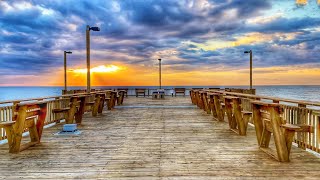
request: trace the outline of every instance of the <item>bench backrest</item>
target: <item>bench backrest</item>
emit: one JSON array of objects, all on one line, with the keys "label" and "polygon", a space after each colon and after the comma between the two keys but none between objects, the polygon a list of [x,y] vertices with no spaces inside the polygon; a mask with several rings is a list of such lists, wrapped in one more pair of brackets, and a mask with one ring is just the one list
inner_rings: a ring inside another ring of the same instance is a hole
[{"label": "bench backrest", "polygon": [[41,114],[41,109],[42,105],[41,103],[37,103],[33,104],[31,103],[27,103],[29,104],[16,104],[14,110],[13,121],[16,121],[19,116],[23,115],[27,119],[33,118]]},{"label": "bench backrest", "polygon": [[185,92],[186,88],[175,88],[175,90],[174,88],[175,92]]},{"label": "bench backrest", "polygon": [[140,89],[136,88],[135,91],[138,92],[145,92],[146,89]]}]

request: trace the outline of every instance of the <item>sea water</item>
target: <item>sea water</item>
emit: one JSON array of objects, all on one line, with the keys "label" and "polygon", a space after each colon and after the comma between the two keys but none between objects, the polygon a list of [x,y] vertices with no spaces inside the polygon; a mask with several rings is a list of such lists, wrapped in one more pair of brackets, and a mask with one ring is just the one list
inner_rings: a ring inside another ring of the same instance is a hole
[{"label": "sea water", "polygon": [[[301,100],[318,101],[320,102],[320,86],[316,85],[312,86],[296,85],[290,86],[254,86],[257,95],[261,95],[284,98]],[[57,96],[61,95],[63,87],[0,87],[0,101],[13,100],[22,99],[43,97],[50,96]],[[97,89],[106,89],[127,88],[131,89],[128,94],[134,95],[134,88],[141,88],[158,89],[158,86],[100,86],[98,87],[91,87]],[[248,88],[248,86],[164,86],[161,88],[168,89],[172,89],[175,87],[181,87],[188,88],[199,87],[206,88],[210,87],[229,88]],[[86,87],[68,87],[68,89],[86,89]]]}]

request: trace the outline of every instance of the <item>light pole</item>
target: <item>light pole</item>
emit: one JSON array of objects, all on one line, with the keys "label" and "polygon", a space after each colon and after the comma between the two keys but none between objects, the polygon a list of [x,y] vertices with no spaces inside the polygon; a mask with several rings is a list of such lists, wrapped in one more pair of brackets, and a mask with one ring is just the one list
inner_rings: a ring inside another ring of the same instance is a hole
[{"label": "light pole", "polygon": [[159,82],[160,88],[158,89],[161,89],[161,59],[157,59],[159,60]]},{"label": "light pole", "polygon": [[67,63],[66,54],[72,54],[72,52],[70,51],[64,51],[64,89],[66,94],[67,88]]},{"label": "light pole", "polygon": [[90,93],[91,92],[90,79],[90,30],[95,31],[100,31],[100,28],[98,27],[91,27],[88,25],[87,24],[86,31],[86,43],[87,59],[87,93]]},{"label": "light pole", "polygon": [[252,50],[248,50],[250,51],[244,51],[244,53],[250,53],[250,89],[252,89]]}]

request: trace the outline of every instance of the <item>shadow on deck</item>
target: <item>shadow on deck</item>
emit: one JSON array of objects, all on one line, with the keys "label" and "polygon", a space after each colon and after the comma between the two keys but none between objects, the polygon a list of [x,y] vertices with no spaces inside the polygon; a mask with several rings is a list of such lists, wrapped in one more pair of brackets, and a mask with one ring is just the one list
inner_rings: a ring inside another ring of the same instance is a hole
[{"label": "shadow on deck", "polygon": [[258,149],[254,128],[250,127],[246,137],[240,136],[229,130],[228,124],[214,121],[212,115],[208,115],[204,112],[191,105],[190,98],[186,97],[168,98],[164,100],[151,100],[151,98],[140,98],[130,97],[125,100],[124,105],[111,111],[105,111],[103,115],[95,118],[87,113],[82,124],[79,128],[83,133],[79,136],[57,136],[53,135],[61,129],[61,125],[54,126],[44,130],[42,143],[18,154],[9,154],[7,144],[0,146],[0,178],[20,178],[35,179],[44,178],[48,179],[77,178],[98,178],[105,179],[118,178],[159,179],[200,179],[253,178],[286,178],[290,179],[311,178],[318,179],[320,174],[320,159],[314,155],[293,146],[290,163],[280,163]]}]

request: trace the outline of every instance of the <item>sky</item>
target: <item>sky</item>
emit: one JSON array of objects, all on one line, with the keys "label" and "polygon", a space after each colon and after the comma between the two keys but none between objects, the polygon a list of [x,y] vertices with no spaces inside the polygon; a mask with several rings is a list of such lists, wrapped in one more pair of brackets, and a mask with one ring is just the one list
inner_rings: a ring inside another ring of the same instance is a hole
[{"label": "sky", "polygon": [[162,85],[190,86],[205,85],[223,86],[228,85],[249,85],[249,55],[243,52],[251,49],[253,53],[253,85],[320,85],[320,0],[160,0],[32,0],[28,1],[16,0],[1,0],[0,7],[0,86],[63,86],[63,52],[67,50],[73,53],[67,55],[67,76],[68,86],[75,86],[86,85],[86,26],[98,26],[102,30],[98,32],[91,31],[91,80],[93,86],[139,86],[158,85],[158,59],[162,58]]}]

